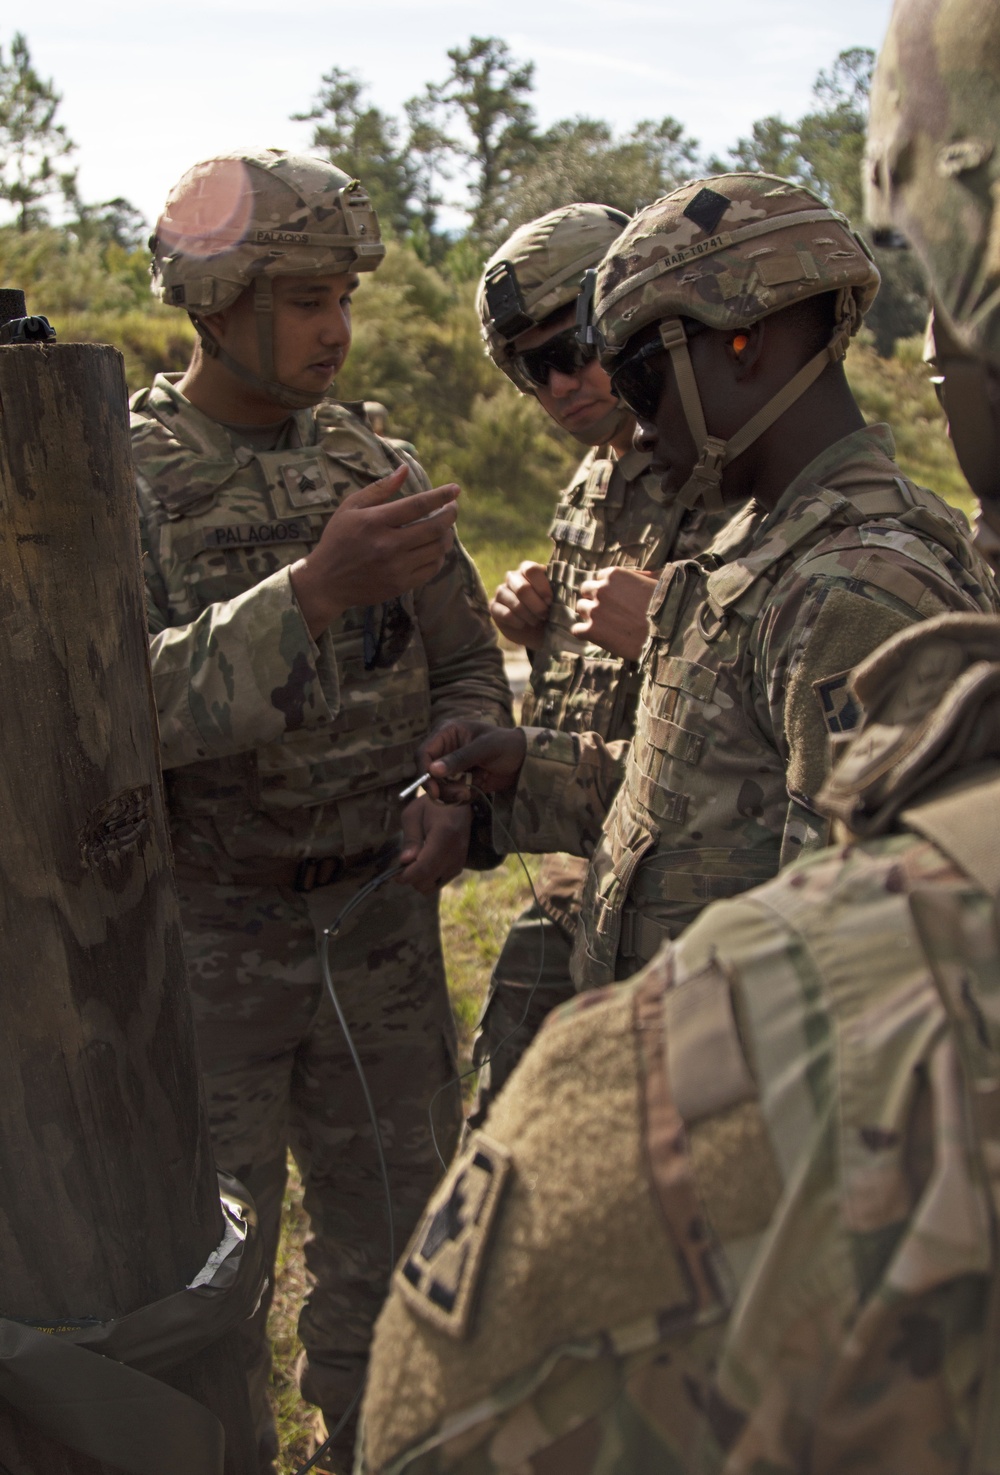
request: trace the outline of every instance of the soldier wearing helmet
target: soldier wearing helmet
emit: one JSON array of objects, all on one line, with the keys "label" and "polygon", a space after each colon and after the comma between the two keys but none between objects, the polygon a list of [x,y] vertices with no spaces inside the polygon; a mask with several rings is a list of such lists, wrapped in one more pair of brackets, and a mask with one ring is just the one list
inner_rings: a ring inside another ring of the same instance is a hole
[{"label": "soldier wearing helmet", "polygon": [[[646,611],[658,572],[669,559],[694,555],[705,548],[729,517],[664,495],[648,453],[631,448],[635,418],[617,399],[598,357],[587,316],[596,268],[628,222],[625,214],[600,204],[582,203],[560,208],[517,229],[486,264],[477,299],[487,349],[494,362],[524,394],[533,395],[552,420],[589,448],[567,487],[559,494],[550,533],[554,550],[547,565],[523,562],[497,590],[490,610],[500,633],[531,652],[531,676],[522,707],[522,722],[567,732],[597,731],[605,741],[627,740],[632,734],[639,683],[638,657],[644,642]],[[569,957],[587,862],[567,854],[547,856],[535,885],[537,901],[514,922],[495,967],[473,1057],[482,1066],[473,1123],[480,1119],[547,1013],[573,993]],[[589,614],[597,587],[604,595],[605,625],[598,631]],[[615,601],[613,622],[606,618],[610,600]]]},{"label": "soldier wearing helmet", "polygon": [[435,739],[435,752],[458,748],[435,773],[481,769],[477,783],[513,791],[510,830],[521,849],[593,852],[572,959],[576,986],[591,987],[630,975],[715,898],[742,892],[828,839],[829,826],[814,802],[828,771],[829,738],[850,730],[857,714],[845,685],[848,671],[895,630],[944,609],[991,611],[997,598],[990,572],[970,546],[963,517],[900,476],[888,426],[866,426],[842,371],[843,355],[879,285],[867,248],[845,220],[809,190],[770,175],[746,173],[693,182],[645,209],[622,232],[598,273],[593,313],[613,385],[638,417],[637,445],[649,451],[665,491],[683,503],[725,506],[748,497],[753,500],[702,556],[668,565],[651,601],[635,736],[627,754],[596,736],[521,729],[464,746],[473,728],[459,723]]},{"label": "soldier wearing helmet", "polygon": [[[216,1157],[246,1183],[257,1203],[264,1246],[274,1265],[289,1145],[301,1168],[312,1229],[307,1254],[311,1286],[300,1320],[302,1392],[334,1428],[349,1411],[363,1377],[370,1328],[384,1288],[384,1206],[376,1184],[377,1154],[359,1081],[321,975],[317,941],[359,889],[399,858],[402,883],[378,891],[329,949],[333,981],[359,1050],[380,1122],[398,1225],[411,1221],[439,1172],[427,1111],[434,1100],[437,1138],[446,1153],[456,1135],[461,1107],[455,1093],[438,1094],[454,1074],[452,1029],[438,931],[435,889],[464,863],[469,827],[442,824],[443,812],[422,798],[401,814],[397,793],[416,775],[415,749],[437,723],[464,714],[509,723],[510,699],[482,585],[453,534],[455,487],[431,489],[418,463],[372,432],[362,409],[327,397],[350,346],[351,298],[360,273],[376,269],[384,252],[374,211],[362,186],[323,161],[272,151],[211,159],[189,171],[171,193],[153,240],[155,289],[164,301],[190,313],[200,338],[184,375],[163,375],[133,399],[133,438],[149,592],[152,668],[196,1023]],[[273,1470],[278,1447],[267,1398],[267,1296],[243,1335],[263,1472]],[[353,1432],[349,1416],[330,1453],[336,1467],[349,1463]]]},{"label": "soldier wearing helmet", "polygon": [[[847,826],[852,842],[804,858],[755,891],[715,903],[632,982],[587,995],[552,1018],[436,1193],[401,1261],[376,1336],[364,1412],[362,1475],[602,1475],[609,1471],[906,1471],[916,1475],[967,1475],[991,1469],[998,1446],[1000,1283],[997,1267],[998,958],[996,814],[1000,791],[1000,619],[955,612],[905,626],[855,671],[847,692],[864,716],[815,801],[815,816]],[[904,16],[911,66],[966,6],[959,0],[897,0],[890,37]],[[705,662],[675,667],[673,690],[702,688],[724,714],[728,690]],[[715,420],[706,394],[704,410],[721,465],[739,424]],[[850,541],[825,552],[809,577],[827,578]],[[812,485],[831,512],[830,456]],[[892,515],[869,525],[869,550],[899,524]],[[984,0],[979,15],[1000,35],[999,0]],[[729,564],[732,576],[752,580],[761,558]],[[840,495],[879,490],[865,470]],[[447,1216],[448,1242],[428,1231]],[[693,443],[677,479],[697,465]],[[927,571],[940,560],[928,538]]]},{"label": "soldier wearing helmet", "polygon": [[879,84],[873,96],[865,169],[868,212],[874,225],[898,244],[911,243],[930,274],[934,304],[926,356],[935,372],[959,463],[980,503],[975,540],[996,569],[1000,560],[1000,342],[995,309],[1000,286],[995,187],[1000,169],[997,100],[1000,95],[1000,38],[993,8],[973,0],[963,6],[948,5],[947,20],[933,40],[912,8],[898,8],[879,63]]}]

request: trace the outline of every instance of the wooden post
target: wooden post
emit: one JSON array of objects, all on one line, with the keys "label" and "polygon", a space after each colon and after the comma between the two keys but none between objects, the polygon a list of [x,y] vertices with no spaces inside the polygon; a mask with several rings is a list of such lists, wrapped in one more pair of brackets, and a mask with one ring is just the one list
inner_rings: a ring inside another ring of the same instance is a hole
[{"label": "wooden post", "polygon": [[[185,1287],[223,1234],[214,1168],[202,1106],[158,760],[122,358],[114,348],[94,345],[21,344],[0,347],[0,1131],[0,1315],[39,1321],[112,1319]],[[210,1407],[227,1429],[226,1475],[252,1475],[258,1464],[232,1334],[162,1378]],[[93,1475],[110,1468],[47,1440],[8,1408],[0,1414],[0,1466],[37,1475]]]}]

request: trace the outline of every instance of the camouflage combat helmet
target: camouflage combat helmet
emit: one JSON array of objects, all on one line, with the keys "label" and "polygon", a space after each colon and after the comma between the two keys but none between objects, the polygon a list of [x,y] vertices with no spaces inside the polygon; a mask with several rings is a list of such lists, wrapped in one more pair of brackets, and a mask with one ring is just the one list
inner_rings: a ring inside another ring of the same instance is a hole
[{"label": "camouflage combat helmet", "polygon": [[[575,203],[548,213],[516,229],[486,263],[476,298],[487,352],[495,363],[523,393],[534,395],[537,387],[519,368],[513,353],[513,340],[578,299],[586,272],[597,267],[628,221],[628,216],[612,207],[591,203]],[[617,408],[597,424],[575,436],[587,444],[598,444],[611,438],[624,412]]]},{"label": "camouflage combat helmet", "polygon": [[896,0],[873,82],[865,174],[868,214],[874,226],[899,231],[920,255],[930,275],[936,300],[948,315],[967,348],[1000,366],[1000,7],[996,0]]},{"label": "camouflage combat helmet", "polygon": [[[721,472],[789,408],[830,363],[840,360],[876,294],[880,279],[869,250],[844,217],[806,188],[766,173],[746,172],[693,181],[645,208],[626,226],[598,272],[594,302],[594,322],[603,344],[602,359],[612,374],[629,340],[653,322],[659,325],[659,344],[670,353],[687,422],[700,453],[698,464],[679,496],[685,506],[703,498],[712,509],[721,509]],[[690,318],[722,331],[745,328],[806,298],[835,292],[835,327],[828,346],[815,356],[728,443],[708,435],[682,320]]]},{"label": "camouflage combat helmet", "polygon": [[[206,352],[220,360],[233,373],[287,407],[297,410],[317,403],[324,395],[302,393],[278,382],[274,376],[272,278],[283,275],[322,275],[375,270],[385,253],[374,208],[360,183],[321,159],[270,149],[255,153],[236,153],[205,160],[187,171],[171,191],[151,241],[153,290],[165,303],[188,310]],[[257,317],[260,371],[256,373],[224,352],[203,321],[203,316],[223,310],[252,286]]]}]

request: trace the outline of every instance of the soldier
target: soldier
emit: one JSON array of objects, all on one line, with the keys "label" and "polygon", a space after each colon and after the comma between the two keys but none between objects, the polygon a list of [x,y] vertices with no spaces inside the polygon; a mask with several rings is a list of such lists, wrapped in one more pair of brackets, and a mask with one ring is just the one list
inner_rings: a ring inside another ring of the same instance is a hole
[{"label": "soldier", "polygon": [[746,172],[691,183],[645,209],[624,229],[598,272],[594,311],[613,385],[638,416],[638,440],[677,499],[717,506],[753,498],[704,555],[668,565],[653,595],[635,737],[628,750],[592,735],[529,729],[482,736],[459,752],[476,727],[456,723],[432,740],[431,753],[452,753],[435,775],[471,771],[478,786],[508,792],[506,826],[521,849],[593,851],[573,955],[576,986],[591,987],[630,975],[713,899],[745,891],[797,857],[828,842],[829,824],[815,802],[828,769],[828,737],[850,729],[857,717],[846,686],[849,670],[893,632],[945,609],[991,612],[998,598],[989,570],[969,544],[965,519],[900,475],[888,426],[866,426],[843,373],[843,355],[877,289],[878,275],[863,240],[811,191],[772,176]]},{"label": "soldier", "polygon": [[[948,614],[900,632],[855,674],[851,694],[867,714],[818,800],[820,810],[864,838],[806,858],[751,894],[716,903],[629,986],[588,994],[553,1017],[440,1189],[401,1262],[376,1338],[366,1402],[363,1469],[366,1475],[582,1475],[876,1470],[887,1475],[973,1475],[996,1468],[1000,1439],[998,1216],[1000,1165],[1000,876],[995,837],[1000,791],[1000,619]],[[874,201],[920,250],[966,356],[978,353],[984,381],[1000,372],[1000,301],[990,175],[940,182],[950,146],[975,139],[987,159],[1000,141],[1000,3],[996,0],[898,0],[872,94],[870,161]],[[987,439],[1000,435],[1000,396],[979,425]]]},{"label": "soldier", "polygon": [[[607,742],[631,737],[639,685],[638,664],[655,573],[670,559],[702,552],[728,517],[685,506],[663,491],[648,452],[631,449],[636,420],[619,402],[587,336],[582,289],[627,222],[625,214],[598,204],[575,204],[554,211],[516,230],[487,263],[477,297],[489,356],[523,393],[533,395],[553,421],[590,449],[559,498],[550,531],[554,551],[547,566],[528,561],[508,573],[490,608],[500,633],[531,652],[532,672],[522,708],[522,722],[569,732],[596,731]],[[473,1123],[479,1121],[549,1011],[572,995],[570,953],[587,862],[568,855],[547,855],[535,885],[537,900],[515,920],[495,966],[473,1056],[482,1069]],[[598,591],[617,600],[615,627],[601,630],[609,648],[591,639],[591,595]]]},{"label": "soldier", "polygon": [[[847,756],[828,808],[878,838],[808,856],[756,891],[714,904],[631,983],[584,994],[552,1016],[437,1191],[399,1264],[375,1334],[358,1469],[366,1475],[737,1475],[868,1470],[884,1475],[972,1475],[994,1468],[1000,1439],[996,1352],[1000,1303],[993,1222],[1000,1203],[1000,1132],[995,1106],[1000,1080],[1000,875],[995,840],[1000,793],[1000,620],[950,614],[902,631],[861,669],[855,692],[875,709]],[[978,763],[973,788],[960,769]]]},{"label": "soldier", "polygon": [[[915,65],[901,66],[898,52],[913,18],[905,8],[895,17],[880,63],[883,78],[892,73],[901,95],[891,106],[883,105],[870,130],[867,161],[870,208],[889,241],[913,243],[929,272],[934,306],[925,356],[937,372],[939,390],[960,465],[980,503],[976,533],[978,545],[995,566],[1000,560],[1000,435],[993,420],[1000,393],[1000,358],[983,334],[997,330],[990,297],[1000,287],[995,254],[984,250],[983,241],[992,228],[994,205],[990,192],[997,166],[994,145],[983,136],[993,137],[997,73],[989,50],[966,54],[965,61],[977,82],[967,90],[950,79],[941,89],[941,75],[953,71],[945,53],[965,41],[960,26],[951,25],[940,54],[925,48],[923,60],[936,90],[926,93]],[[967,7],[970,35],[986,36],[994,9],[990,4]],[[913,182],[919,177],[929,198],[917,198]],[[919,153],[903,153],[902,142]],[[957,14],[958,6],[949,4],[949,14]],[[925,155],[934,151],[933,167]]]},{"label": "soldier", "polygon": [[[385,1288],[386,1230],[376,1151],[364,1098],[322,978],[316,943],[353,896],[391,864],[405,826],[402,884],[381,890],[349,920],[329,954],[332,978],[363,1062],[389,1166],[397,1234],[408,1231],[439,1172],[427,1115],[432,1098],[442,1152],[454,1143],[461,1115],[456,1093],[435,1094],[454,1076],[453,1035],[433,893],[464,861],[469,827],[445,824],[445,811],[422,797],[401,816],[396,792],[415,775],[415,748],[436,724],[463,714],[507,724],[510,699],[482,585],[451,531],[457,487],[430,489],[420,466],[371,432],[360,408],[326,398],[350,345],[350,294],[384,254],[374,212],[361,185],[322,161],[272,150],[212,159],[188,171],[171,194],[153,240],[155,292],[190,313],[200,339],[184,375],[161,375],[133,399],[133,438],[147,567],[153,677],[196,1024],[216,1155],[252,1191],[273,1267],[290,1144],[301,1169],[311,1227],[306,1252],[310,1289],[300,1320],[302,1394],[321,1409],[331,1429],[347,1413],[362,1381],[371,1327]],[[268,1405],[267,1297],[245,1335],[262,1470],[272,1470],[277,1438]],[[331,1449],[335,1467],[344,1468],[353,1442],[349,1422]]]}]

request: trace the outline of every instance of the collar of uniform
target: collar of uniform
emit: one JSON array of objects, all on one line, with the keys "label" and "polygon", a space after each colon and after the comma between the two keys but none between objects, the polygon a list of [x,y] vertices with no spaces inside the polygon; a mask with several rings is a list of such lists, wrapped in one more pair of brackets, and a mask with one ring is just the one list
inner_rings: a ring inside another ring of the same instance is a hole
[{"label": "collar of uniform", "polygon": [[[230,471],[236,463],[235,452],[228,432],[223,425],[194,406],[176,387],[183,373],[158,373],[140,409],[153,415],[181,442],[199,455],[227,465]],[[291,417],[296,425],[292,439],[301,446],[313,444],[316,438],[313,410],[305,409],[294,413]]]},{"label": "collar of uniform", "polygon": [[775,507],[759,523],[747,525],[752,538],[743,551],[733,548],[726,564],[708,576],[705,589],[716,616],[739,601],[763,573],[807,539],[849,501],[849,488],[860,481],[868,485],[881,474],[892,478],[898,474],[893,458],[894,442],[888,426],[879,424],[853,432],[825,449],[791,483]]},{"label": "collar of uniform", "polygon": [[611,455],[626,482],[634,482],[649,469],[652,459],[652,454],[635,449],[631,449],[620,455],[612,450]]},{"label": "collar of uniform", "polygon": [[[192,405],[175,387],[181,374],[158,374],[151,388],[133,398],[133,428],[138,460],[144,437],[143,426],[155,442],[165,433],[181,449],[184,456],[183,494],[167,496],[163,491],[157,493],[171,517],[182,516],[192,507],[215,494],[253,454],[248,448],[235,448],[225,427]],[[316,437],[312,412],[307,410],[295,414],[295,433],[301,444],[312,444]]]},{"label": "collar of uniform", "polygon": [[789,485],[775,506],[766,516],[760,526],[761,536],[766,538],[775,526],[786,520],[793,505],[801,498],[814,496],[818,487],[848,496],[852,484],[862,481],[869,484],[882,473],[891,479],[899,475],[892,432],[887,424],[879,423],[866,426],[834,442],[809,463]]}]

